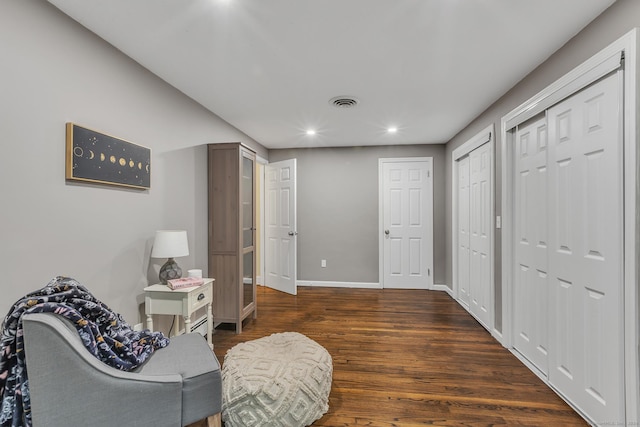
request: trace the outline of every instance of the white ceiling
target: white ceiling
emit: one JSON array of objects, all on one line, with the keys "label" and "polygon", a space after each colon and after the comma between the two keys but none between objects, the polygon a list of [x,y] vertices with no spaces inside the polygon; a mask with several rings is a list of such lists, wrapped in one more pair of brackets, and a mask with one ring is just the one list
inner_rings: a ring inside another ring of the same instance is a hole
[{"label": "white ceiling", "polygon": [[[49,0],[52,4],[176,88],[268,148],[445,143],[616,0],[185,0]],[[351,109],[332,107],[328,100],[337,96],[353,96],[361,102]],[[395,135],[385,132],[390,125],[399,128]],[[311,128],[318,132],[311,137],[304,132]]]}]

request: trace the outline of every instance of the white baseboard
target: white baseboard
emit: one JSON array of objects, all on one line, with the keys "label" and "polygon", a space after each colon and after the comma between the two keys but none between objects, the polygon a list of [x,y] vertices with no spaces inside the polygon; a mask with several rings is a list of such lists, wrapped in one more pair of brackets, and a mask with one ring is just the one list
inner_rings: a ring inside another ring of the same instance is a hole
[{"label": "white baseboard", "polygon": [[[381,283],[371,282],[349,282],[327,281],[303,280],[297,280],[297,286],[324,287],[358,288],[382,289]],[[446,284],[434,284],[432,290],[439,291],[443,291],[453,298],[453,292]]]},{"label": "white baseboard", "polygon": [[508,349],[510,349],[510,347],[506,342],[501,331],[499,331],[494,327],[492,331],[492,334],[495,339],[504,347]]},{"label": "white baseboard", "polygon": [[443,291],[447,293],[451,298],[455,300],[454,296],[453,295],[453,290],[448,287],[447,285],[443,284],[434,284],[432,290],[437,291]]},{"label": "white baseboard", "polygon": [[[469,306],[464,304],[461,300],[457,300],[453,293],[453,290],[444,284],[434,284],[432,289],[436,291],[441,291],[445,292],[455,301],[468,312],[470,313]],[[503,334],[494,327],[487,331],[504,347],[511,350],[510,346],[505,342]]]},{"label": "white baseboard", "polygon": [[[548,375],[542,372],[525,357],[515,349],[511,348],[509,351],[544,383],[582,417],[591,425],[595,426],[597,424],[589,418],[590,417],[575,404],[551,383],[548,378]],[[623,421],[620,425],[624,425]],[[630,426],[634,424],[626,424]],[[613,425],[618,423],[612,423]]]},{"label": "white baseboard", "polygon": [[348,282],[326,281],[319,281],[297,280],[297,286],[324,287],[354,288],[364,288],[381,289],[380,283],[358,282]]}]

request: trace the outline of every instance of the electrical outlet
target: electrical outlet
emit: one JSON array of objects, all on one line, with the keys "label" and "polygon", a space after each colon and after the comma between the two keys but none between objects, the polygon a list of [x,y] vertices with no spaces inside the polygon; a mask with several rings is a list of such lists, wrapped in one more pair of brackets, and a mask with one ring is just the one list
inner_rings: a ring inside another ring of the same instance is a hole
[{"label": "electrical outlet", "polygon": [[327,265],[326,260],[322,259],[324,260],[321,260],[321,266],[322,268],[326,268]]}]

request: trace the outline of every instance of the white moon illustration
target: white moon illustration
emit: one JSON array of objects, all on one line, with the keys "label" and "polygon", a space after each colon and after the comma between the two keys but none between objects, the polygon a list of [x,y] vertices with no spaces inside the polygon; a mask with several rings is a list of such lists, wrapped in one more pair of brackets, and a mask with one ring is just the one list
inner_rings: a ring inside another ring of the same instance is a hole
[{"label": "white moon illustration", "polygon": [[93,159],[94,157],[94,152],[91,150],[89,150],[90,155],[89,159]]}]

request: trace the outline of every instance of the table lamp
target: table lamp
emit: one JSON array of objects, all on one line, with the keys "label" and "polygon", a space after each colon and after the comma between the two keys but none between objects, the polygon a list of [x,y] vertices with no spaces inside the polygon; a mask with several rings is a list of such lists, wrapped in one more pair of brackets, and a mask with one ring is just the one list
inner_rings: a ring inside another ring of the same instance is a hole
[{"label": "table lamp", "polygon": [[151,258],[168,258],[167,262],[160,268],[159,277],[161,283],[166,285],[168,280],[180,278],[182,275],[182,271],[173,258],[189,255],[187,235],[187,232],[183,230],[157,230],[151,254]]}]

